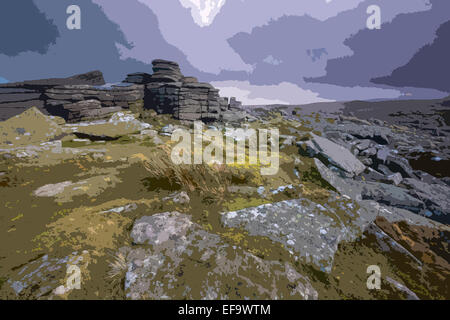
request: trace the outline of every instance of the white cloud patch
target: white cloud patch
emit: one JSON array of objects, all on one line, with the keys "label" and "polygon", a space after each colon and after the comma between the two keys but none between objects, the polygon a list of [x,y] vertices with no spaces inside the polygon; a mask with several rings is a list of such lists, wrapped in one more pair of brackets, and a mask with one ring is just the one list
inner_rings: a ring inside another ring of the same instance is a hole
[{"label": "white cloud patch", "polygon": [[180,0],[180,3],[186,8],[190,8],[192,16],[194,20],[198,25],[202,27],[209,26],[214,20],[214,19],[224,5],[227,0]]},{"label": "white cloud patch", "polygon": [[263,62],[276,66],[280,65],[282,62],[282,60],[279,60],[275,58],[271,55],[267,56],[263,61]]},{"label": "white cloud patch", "polygon": [[252,85],[247,81],[218,81],[210,83],[215,87],[219,89],[222,96],[235,97],[245,105],[259,105],[282,104],[305,104],[319,102],[327,102],[334,101],[320,98],[318,93],[308,90],[303,89],[294,84],[286,82],[283,82],[277,85]]}]

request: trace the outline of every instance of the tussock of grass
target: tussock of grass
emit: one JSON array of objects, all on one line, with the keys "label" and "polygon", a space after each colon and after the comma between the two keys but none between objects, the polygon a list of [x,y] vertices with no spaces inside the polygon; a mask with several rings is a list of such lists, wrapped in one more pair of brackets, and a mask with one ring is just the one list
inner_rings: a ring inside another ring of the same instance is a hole
[{"label": "tussock of grass", "polygon": [[231,182],[229,171],[226,166],[220,165],[208,165],[204,164],[198,165],[176,165],[171,161],[170,157],[155,158],[150,161],[143,162],[145,168],[149,174],[148,181],[150,182],[149,186],[153,188],[159,187],[165,189],[186,189],[190,191],[199,191],[204,193],[213,194],[223,193]]},{"label": "tussock of grass", "polygon": [[140,158],[149,175],[145,180],[148,187],[153,190],[159,189],[174,190],[184,189],[192,192],[196,191],[205,194],[217,196],[226,192],[228,186],[237,181],[244,183],[254,179],[253,170],[248,170],[236,168],[222,164],[185,164],[177,165],[173,163],[170,157],[170,148],[162,147],[162,152],[155,152],[150,159],[144,156]]},{"label": "tussock of grass", "polygon": [[114,283],[116,281],[120,281],[124,278],[128,268],[127,266],[125,253],[120,252],[115,254],[110,254],[113,260],[109,262],[109,270],[107,273],[107,278],[111,279]]}]

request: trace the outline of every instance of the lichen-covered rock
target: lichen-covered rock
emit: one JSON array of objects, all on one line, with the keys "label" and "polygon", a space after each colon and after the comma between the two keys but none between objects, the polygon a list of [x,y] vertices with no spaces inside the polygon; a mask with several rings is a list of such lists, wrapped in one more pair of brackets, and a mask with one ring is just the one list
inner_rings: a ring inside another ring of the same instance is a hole
[{"label": "lichen-covered rock", "polygon": [[345,199],[339,199],[332,195],[330,197],[334,205],[315,203],[307,199],[290,200],[224,213],[221,218],[225,226],[235,228],[243,228],[248,231],[250,235],[268,237],[274,241],[281,243],[305,260],[314,264],[323,271],[330,271],[333,262],[333,258],[340,242],[345,240],[349,241],[355,238],[361,233],[363,228],[374,216],[366,217],[367,221],[357,221],[364,212],[357,212],[354,203]]},{"label": "lichen-covered rock", "polygon": [[76,267],[80,277],[80,285],[83,281],[83,277],[88,278],[89,273],[88,268],[92,258],[89,252],[85,250],[81,252],[74,251],[69,255],[62,258],[56,258],[48,255],[44,255],[27,263],[16,270],[9,280],[2,286],[3,295],[11,299],[28,299],[32,300],[43,299],[53,299],[59,297],[67,297],[72,291],[77,291],[68,280],[71,275],[68,271],[70,267]]},{"label": "lichen-covered rock", "polygon": [[[189,216],[176,212],[167,212],[141,218],[135,222],[131,235],[134,242],[141,246],[121,249],[126,255],[127,267],[125,283],[125,290],[127,298],[136,300],[141,299],[204,299],[208,300],[225,299],[318,299],[318,293],[311,285],[308,278],[300,274],[296,268],[287,262],[265,260],[258,257],[237,247],[232,247],[223,241],[218,235],[209,233],[193,222]],[[233,291],[226,289],[233,287]]]},{"label": "lichen-covered rock", "polygon": [[130,112],[117,112],[112,115],[108,121],[103,121],[91,122],[69,125],[66,128],[80,138],[86,138],[92,140],[115,140],[123,136],[141,132],[143,130],[149,129],[152,126],[139,120],[138,120],[136,115]]}]

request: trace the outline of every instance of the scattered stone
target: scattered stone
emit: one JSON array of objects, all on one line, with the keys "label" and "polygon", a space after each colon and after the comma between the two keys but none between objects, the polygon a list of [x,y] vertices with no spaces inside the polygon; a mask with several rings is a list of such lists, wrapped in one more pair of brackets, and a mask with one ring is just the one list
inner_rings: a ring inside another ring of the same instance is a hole
[{"label": "scattered stone", "polygon": [[34,193],[35,196],[42,197],[53,197],[63,192],[66,187],[73,185],[72,181],[66,181],[59,183],[55,184],[51,184],[45,185],[37,189]]},{"label": "scattered stone", "polygon": [[391,181],[393,184],[397,186],[402,182],[403,178],[401,174],[400,173],[396,173],[387,177],[389,181]]},{"label": "scattered stone", "polygon": [[163,201],[171,201],[176,204],[188,204],[190,201],[190,199],[187,193],[183,191],[184,192],[176,192],[172,194],[167,197],[163,198]]},{"label": "scattered stone", "polygon": [[113,114],[109,120],[104,122],[84,123],[86,124],[69,127],[73,129],[73,133],[80,138],[89,139],[93,141],[104,140],[115,140],[121,137],[146,130],[151,126],[137,119],[137,115],[130,112],[118,112]]},{"label": "scattered stone", "polygon": [[131,203],[124,206],[119,207],[110,209],[105,211],[100,212],[102,213],[128,213],[133,211],[137,209],[137,205],[135,203]]}]

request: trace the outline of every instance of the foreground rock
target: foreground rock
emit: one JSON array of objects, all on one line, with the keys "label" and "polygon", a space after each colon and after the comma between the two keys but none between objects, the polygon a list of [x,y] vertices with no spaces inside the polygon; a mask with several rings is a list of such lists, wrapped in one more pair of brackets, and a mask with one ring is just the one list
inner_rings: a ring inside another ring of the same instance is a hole
[{"label": "foreground rock", "polygon": [[9,299],[24,299],[37,300],[46,299],[50,300],[59,297],[64,297],[76,290],[67,286],[68,280],[70,275],[67,272],[69,266],[75,266],[79,268],[80,272],[84,275],[88,275],[88,266],[91,261],[91,257],[88,251],[79,252],[75,251],[69,255],[61,258],[55,258],[48,255],[44,255],[30,262],[16,270],[14,278],[7,281],[7,289],[4,291]]},{"label": "foreground rock", "polygon": [[[293,266],[286,262],[264,260],[250,253],[224,243],[219,236],[207,232],[191,221],[189,216],[175,212],[167,212],[151,216],[143,217],[135,222],[131,235],[134,243],[140,247],[123,248],[121,252],[126,252],[127,270],[126,274],[125,287],[127,297],[131,299],[205,299],[209,300],[218,299],[317,299],[318,295],[307,278],[298,273]],[[278,283],[287,283],[282,288]]]},{"label": "foreground rock", "polygon": [[107,121],[102,121],[90,122],[68,125],[67,128],[79,138],[84,139],[88,139],[92,141],[105,141],[116,140],[121,137],[146,130],[151,128],[151,125],[138,120],[136,115],[130,112],[117,112],[111,116],[111,118]]},{"label": "foreground rock", "polygon": [[[252,236],[264,236],[281,243],[307,261],[314,264],[322,271],[330,272],[333,262],[334,255],[341,241],[351,241],[361,234],[363,230],[376,216],[373,212],[361,211],[356,210],[354,203],[345,199],[339,199],[332,195],[329,202],[323,205],[315,203],[307,199],[290,200],[226,213],[221,218],[225,226],[235,228],[245,228]],[[333,206],[328,205],[333,202]]]}]

